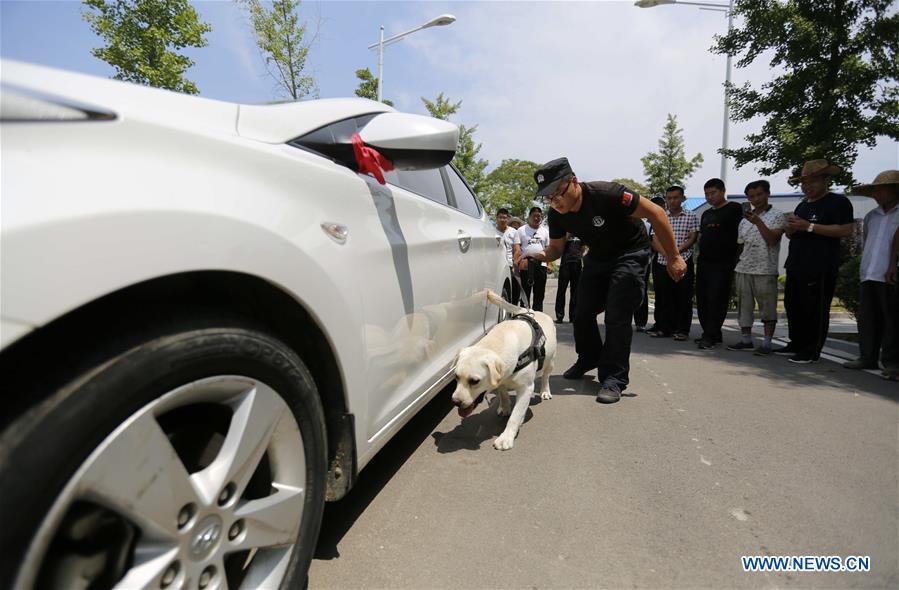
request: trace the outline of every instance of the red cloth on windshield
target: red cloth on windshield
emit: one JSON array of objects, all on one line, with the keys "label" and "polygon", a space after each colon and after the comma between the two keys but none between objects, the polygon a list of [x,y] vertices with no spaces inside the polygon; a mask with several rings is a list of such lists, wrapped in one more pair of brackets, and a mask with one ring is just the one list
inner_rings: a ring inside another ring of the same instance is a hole
[{"label": "red cloth on windshield", "polygon": [[365,146],[361,137],[358,133],[354,133],[352,137],[352,144],[359,173],[366,174],[372,174],[379,183],[383,185],[386,183],[382,171],[390,171],[394,170],[394,164],[373,148]]}]

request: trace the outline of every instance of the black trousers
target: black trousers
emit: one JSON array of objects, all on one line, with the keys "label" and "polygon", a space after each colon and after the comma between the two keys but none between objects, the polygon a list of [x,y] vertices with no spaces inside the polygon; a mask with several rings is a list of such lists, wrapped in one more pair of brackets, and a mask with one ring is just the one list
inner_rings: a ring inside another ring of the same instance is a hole
[{"label": "black trousers", "polygon": [[836,274],[795,270],[787,270],[784,297],[784,302],[789,324],[789,333],[791,344],[799,354],[809,355],[817,359],[820,355],[829,330],[830,308],[836,284]]},{"label": "black trousers", "polygon": [[527,270],[521,272],[521,278],[525,297],[530,303],[531,310],[539,311],[543,311],[543,305],[547,276],[547,269],[538,262],[529,259]]},{"label": "black trousers", "polygon": [[[575,344],[579,363],[598,366],[598,379],[606,386],[617,386],[623,391],[629,383],[629,358],[633,333],[631,327],[634,311],[639,305],[643,294],[645,274],[649,253],[648,249],[622,255],[611,260],[596,260],[587,255],[579,286],[577,314],[574,321]],[[604,343],[598,328],[597,316],[604,312],[606,338]]]},{"label": "black trousers", "polygon": [[646,326],[648,321],[648,288],[650,275],[652,270],[653,261],[647,265],[644,277],[643,299],[639,307],[634,311],[634,324],[637,326]]},{"label": "black trousers", "polygon": [[725,320],[731,291],[734,264],[727,262],[712,262],[700,261],[696,275],[696,294],[698,318],[702,328],[702,337],[706,340],[712,342],[722,342],[722,333],[721,328]]},{"label": "black trousers", "polygon": [[578,286],[582,270],[582,260],[564,263],[560,265],[558,284],[555,305],[555,313],[557,321],[563,321],[565,313],[565,299],[566,293],[570,283],[569,312],[569,320],[573,321],[576,314]]},{"label": "black trousers", "polygon": [[511,289],[511,301],[517,305],[520,303],[520,299],[521,287],[519,286],[520,278],[518,272],[514,266],[510,267]]},{"label": "black trousers", "polygon": [[693,317],[694,269],[693,258],[686,259],[687,269],[681,281],[676,282],[667,274],[667,266],[656,263],[659,268],[654,275],[656,299],[656,330],[667,334],[676,333],[689,334]]},{"label": "black trousers", "polygon": [[874,281],[863,281],[861,285],[859,311],[857,320],[861,355],[862,359],[875,365],[881,360],[885,369],[893,371],[899,370],[899,288],[895,285]]}]

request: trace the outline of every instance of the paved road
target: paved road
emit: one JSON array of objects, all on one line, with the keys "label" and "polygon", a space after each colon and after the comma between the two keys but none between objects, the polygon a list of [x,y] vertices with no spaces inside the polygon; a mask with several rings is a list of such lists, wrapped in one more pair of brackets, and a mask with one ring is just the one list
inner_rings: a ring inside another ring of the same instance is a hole
[{"label": "paved road", "polygon": [[[621,402],[607,407],[593,401],[599,385],[592,377],[574,382],[552,377],[553,400],[535,401],[512,451],[495,451],[490,443],[504,425],[493,413],[494,403],[461,422],[445,394],[434,400],[363,472],[357,487],[345,500],[328,506],[309,588],[465,588],[734,587],[899,588],[899,387],[870,374],[848,371],[832,362],[796,367],[781,357],[762,358],[727,350],[699,351],[692,344],[654,340],[635,334],[630,387]],[[743,573],[740,555],[869,555],[871,573]],[[572,329],[569,323],[560,327],[560,372],[574,360]]]}]

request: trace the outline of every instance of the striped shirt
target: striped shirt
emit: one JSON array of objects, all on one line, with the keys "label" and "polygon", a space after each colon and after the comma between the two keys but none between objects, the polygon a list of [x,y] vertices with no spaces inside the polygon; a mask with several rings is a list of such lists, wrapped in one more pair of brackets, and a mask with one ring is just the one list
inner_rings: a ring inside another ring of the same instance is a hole
[{"label": "striped shirt", "polygon": [[[697,218],[692,212],[682,211],[678,216],[672,216],[670,210],[667,214],[674,233],[676,245],[679,245],[686,240],[690,232],[695,232],[699,230],[699,223]],[[693,246],[692,246],[680,254],[686,262],[693,255]],[[667,258],[661,251],[657,256],[658,263],[662,265],[667,265]]]}]

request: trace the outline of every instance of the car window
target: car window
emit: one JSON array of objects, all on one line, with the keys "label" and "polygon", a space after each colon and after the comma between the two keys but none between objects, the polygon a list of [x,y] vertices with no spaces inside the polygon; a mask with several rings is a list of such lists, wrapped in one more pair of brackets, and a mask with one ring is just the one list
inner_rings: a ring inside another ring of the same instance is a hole
[{"label": "car window", "polygon": [[475,217],[480,217],[481,213],[480,207],[474,195],[457,171],[453,168],[447,165],[446,172],[449,178],[455,201],[456,208],[469,215]]},{"label": "car window", "polygon": [[430,170],[424,170],[410,171],[406,170],[389,172],[385,174],[385,179],[390,183],[442,204],[448,204],[447,194],[442,178],[438,169],[432,169]]}]

